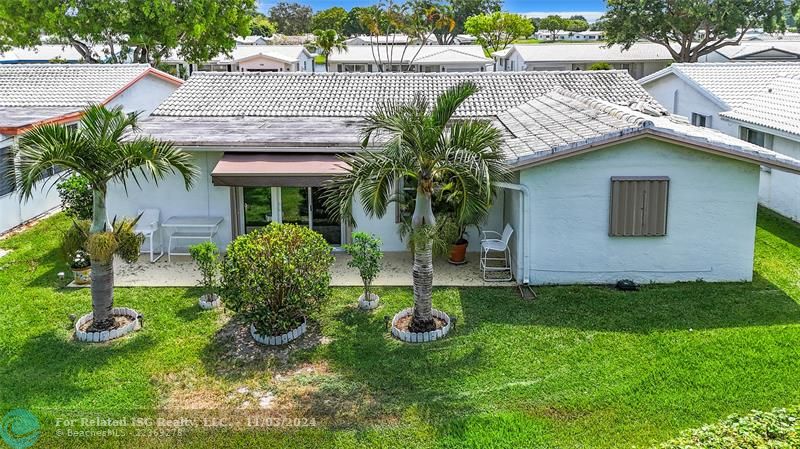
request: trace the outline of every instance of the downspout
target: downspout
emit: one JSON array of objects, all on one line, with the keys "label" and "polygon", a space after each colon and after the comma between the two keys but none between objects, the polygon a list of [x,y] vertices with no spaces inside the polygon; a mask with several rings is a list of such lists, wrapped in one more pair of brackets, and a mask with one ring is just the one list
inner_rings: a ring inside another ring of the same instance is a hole
[{"label": "downspout", "polygon": [[495,184],[501,188],[518,191],[520,194],[519,205],[523,231],[518,234],[522,240],[521,244],[523,255],[523,285],[529,285],[530,281],[530,256],[529,245],[527,238],[531,235],[530,228],[530,221],[526,217],[526,204],[530,199],[530,192],[527,186],[521,184],[517,184],[504,182],[499,182]]}]

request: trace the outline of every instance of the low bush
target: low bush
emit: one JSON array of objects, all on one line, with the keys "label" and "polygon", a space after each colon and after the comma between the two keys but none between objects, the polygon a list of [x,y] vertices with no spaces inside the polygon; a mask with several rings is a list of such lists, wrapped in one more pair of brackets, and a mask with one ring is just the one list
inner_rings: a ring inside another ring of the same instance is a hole
[{"label": "low bush", "polygon": [[92,220],[93,196],[91,186],[87,179],[79,175],[73,175],[56,185],[64,212],[69,216],[77,220]]},{"label": "low bush", "polygon": [[796,448],[800,447],[800,409],[796,408],[787,409],[779,408],[768,412],[755,411],[747,415],[733,415],[720,422],[687,432],[671,441],[658,446],[659,449],[768,449]]},{"label": "low bush", "polygon": [[362,232],[355,232],[352,236],[353,238],[352,243],[343,245],[344,250],[353,258],[348,262],[348,266],[358,269],[364,286],[364,296],[366,300],[370,300],[371,286],[373,281],[380,271],[380,266],[383,255],[381,251],[381,240],[373,235]]},{"label": "low bush", "polygon": [[206,241],[199,244],[190,246],[189,251],[192,258],[201,274],[200,286],[204,289],[204,293],[208,295],[214,295],[217,291],[219,282],[218,279],[220,269],[219,266],[219,251],[217,245],[210,241]]},{"label": "low bush", "polygon": [[226,306],[254,325],[260,335],[279,335],[295,328],[329,293],[330,275],[329,270],[334,259],[329,245],[319,233],[299,225],[272,223],[266,226],[239,237],[228,246],[226,256],[222,266],[221,292]]},{"label": "low bush", "polygon": [[604,62],[598,62],[591,64],[588,68],[588,70],[593,71],[608,70],[612,70],[613,68],[610,63]]}]

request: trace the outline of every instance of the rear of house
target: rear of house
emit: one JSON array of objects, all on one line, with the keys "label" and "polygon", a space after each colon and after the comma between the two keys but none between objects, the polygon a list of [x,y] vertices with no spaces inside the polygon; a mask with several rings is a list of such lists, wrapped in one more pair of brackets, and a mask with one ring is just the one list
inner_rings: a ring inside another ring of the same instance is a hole
[{"label": "rear of house", "polygon": [[[333,247],[339,247],[356,230],[374,233],[383,240],[383,251],[402,251],[407,247],[398,235],[398,224],[407,210],[400,205],[379,218],[365,216],[356,200],[356,228],[350,228],[330,215],[320,199],[324,182],[348,167],[336,156],[361,151],[381,151],[377,148],[360,148],[359,132],[364,116],[381,101],[403,101],[419,93],[431,99],[452,85],[471,79],[481,90],[460,107],[456,116],[490,120],[504,133],[504,153],[514,173],[514,181],[499,186],[496,199],[482,230],[501,231],[506,224],[515,230],[510,241],[512,272],[519,283],[607,283],[626,278],[638,281],[670,282],[679,280],[738,281],[751,279],[759,169],[762,164],[779,170],[798,171],[800,163],[754,145],[674,119],[627,74],[621,71],[595,72],[537,72],[441,74],[270,74],[198,73],[159,107],[152,117],[142,123],[141,133],[170,141],[193,154],[201,170],[200,182],[188,193],[177,178],[158,185],[129,186],[128,196],[119,185],[109,191],[109,214],[132,215],[142,208],[159,208],[163,221],[175,217],[219,217],[222,223],[213,239],[223,247],[234,237],[270,222],[297,223],[319,231]],[[479,235],[470,231],[470,251],[480,249]]]},{"label": "rear of house", "polygon": [[110,107],[121,106],[128,112],[139,112],[146,117],[183,82],[145,64],[111,64],[107,65],[59,64],[0,65],[0,233],[5,232],[55,208],[60,204],[55,185],[61,172],[59,167],[52,167],[32,198],[21,202],[15,190],[15,181],[8,173],[11,162],[9,155],[21,136],[31,127],[45,123],[77,124],[82,108],[94,103],[101,103]]}]

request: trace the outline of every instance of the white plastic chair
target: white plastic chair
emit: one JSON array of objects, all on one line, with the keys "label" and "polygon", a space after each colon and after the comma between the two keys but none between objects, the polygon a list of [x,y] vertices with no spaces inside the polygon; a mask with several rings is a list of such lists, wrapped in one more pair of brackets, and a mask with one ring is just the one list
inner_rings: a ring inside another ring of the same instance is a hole
[{"label": "white plastic chair", "polygon": [[[483,236],[481,243],[480,267],[482,272],[483,280],[488,282],[503,281],[509,281],[513,279],[511,264],[511,255],[508,243],[514,231],[510,225],[506,223],[502,234],[494,231],[483,231]],[[499,238],[489,238],[489,236],[496,236]],[[503,273],[507,272],[507,276]]]},{"label": "white plastic chair", "polygon": [[160,252],[157,257],[154,257],[154,242],[156,234],[160,229],[160,210],[156,209],[143,209],[138,212],[140,217],[134,230],[136,233],[140,233],[145,236],[145,240],[149,240],[149,251],[151,264],[163,256],[163,242],[159,242],[159,246]]}]

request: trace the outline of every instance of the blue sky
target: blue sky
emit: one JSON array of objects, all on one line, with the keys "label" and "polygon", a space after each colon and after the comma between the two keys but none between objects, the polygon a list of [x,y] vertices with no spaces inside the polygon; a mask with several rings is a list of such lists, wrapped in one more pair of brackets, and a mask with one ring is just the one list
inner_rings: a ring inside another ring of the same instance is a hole
[{"label": "blue sky", "polygon": [[[508,11],[520,13],[539,12],[556,12],[566,14],[570,12],[602,12],[605,8],[604,0],[580,0],[558,1],[553,0],[539,1],[513,0],[505,0],[503,9]],[[334,6],[340,6],[346,9],[356,6],[368,6],[376,3],[376,0],[286,0],[293,1],[310,5],[315,11],[328,8]],[[260,3],[262,11],[266,11],[279,0],[261,0]],[[587,16],[587,19],[593,19]]]}]

